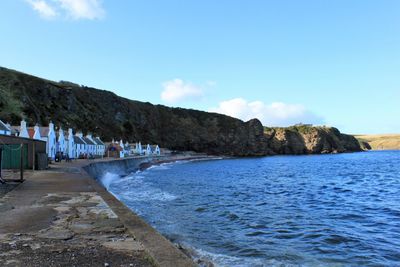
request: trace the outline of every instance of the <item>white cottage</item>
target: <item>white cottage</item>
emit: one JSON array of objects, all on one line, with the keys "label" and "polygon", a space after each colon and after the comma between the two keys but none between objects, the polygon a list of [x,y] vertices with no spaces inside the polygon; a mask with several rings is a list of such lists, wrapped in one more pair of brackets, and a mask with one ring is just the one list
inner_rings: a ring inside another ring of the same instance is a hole
[{"label": "white cottage", "polygon": [[150,145],[149,143],[146,147],[146,150],[144,152],[146,153],[144,154],[148,156],[152,154],[152,150]]},{"label": "white cottage", "polygon": [[86,143],[83,139],[83,134],[79,132],[78,134],[77,132],[75,136],[73,136],[75,149],[75,157],[73,158],[81,158],[87,156]]},{"label": "white cottage", "polygon": [[29,135],[26,122],[25,120],[22,120],[19,126],[10,126],[11,131],[11,135],[12,135],[25,138],[29,138]]},{"label": "white cottage", "polygon": [[135,143],[134,153],[137,154],[141,155],[143,154],[143,150],[142,147],[141,142],[137,142],[139,143]]},{"label": "white cottage", "polygon": [[54,127],[54,123],[50,122],[48,127],[39,127],[37,124],[34,128],[33,140],[34,139],[41,140],[46,142],[46,152],[49,158],[54,159],[55,159],[56,149],[56,133]]},{"label": "white cottage", "polygon": [[89,155],[94,156],[96,153],[96,143],[92,140],[92,136],[89,134],[84,137],[83,138],[86,144],[86,151],[87,155]]},{"label": "white cottage", "polygon": [[106,148],[105,144],[101,140],[99,137],[95,137],[94,139],[93,137],[93,140],[96,144],[96,155],[99,156],[104,156]]},{"label": "white cottage", "polygon": [[56,151],[62,153],[64,156],[66,153],[66,149],[67,151],[66,145],[66,141],[62,127],[60,125],[60,127],[57,133],[57,142]]},{"label": "white cottage", "polygon": [[126,142],[123,147],[124,149],[124,151],[125,155],[129,156],[131,153],[131,145],[127,142]]},{"label": "white cottage", "polygon": [[160,149],[158,145],[153,145],[152,147],[152,151],[153,155],[160,155],[161,153]]},{"label": "white cottage", "polygon": [[38,140],[42,140],[42,138],[40,132],[40,128],[37,123],[34,127],[34,134],[32,138]]},{"label": "white cottage", "polygon": [[66,152],[70,159],[72,159],[76,158],[75,147],[73,131],[70,127],[68,130],[68,136],[66,140]]},{"label": "white cottage", "polygon": [[0,134],[5,135],[11,135],[11,127],[7,124],[3,122],[0,119]]},{"label": "white cottage", "polygon": [[18,136],[20,137],[29,138],[29,132],[28,134],[27,124],[25,120],[22,120],[19,128],[19,134]]},{"label": "white cottage", "polygon": [[49,157],[53,159],[55,159],[56,149],[56,133],[54,128],[54,124],[51,122],[50,121],[48,129],[47,142],[47,152]]}]

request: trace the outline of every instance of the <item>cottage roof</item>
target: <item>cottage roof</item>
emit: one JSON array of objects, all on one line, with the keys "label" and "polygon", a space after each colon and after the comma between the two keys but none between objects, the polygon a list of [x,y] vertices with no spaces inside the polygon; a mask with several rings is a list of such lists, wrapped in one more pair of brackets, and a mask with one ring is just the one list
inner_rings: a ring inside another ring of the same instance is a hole
[{"label": "cottage roof", "polygon": [[85,146],[86,143],[83,139],[77,136],[73,136],[74,143],[77,144],[84,144]]},{"label": "cottage roof", "polygon": [[159,145],[151,145],[151,149],[154,150],[156,150],[158,146]]},{"label": "cottage roof", "polygon": [[11,130],[5,123],[0,120],[0,130],[3,131],[11,131]]},{"label": "cottage roof", "polygon": [[101,138],[96,137],[92,139],[94,140],[92,141],[95,141],[97,145],[106,145],[99,139]]},{"label": "cottage roof", "polygon": [[82,138],[85,142],[86,143],[89,145],[95,145],[97,144],[93,142],[93,141],[86,137],[82,137]]}]

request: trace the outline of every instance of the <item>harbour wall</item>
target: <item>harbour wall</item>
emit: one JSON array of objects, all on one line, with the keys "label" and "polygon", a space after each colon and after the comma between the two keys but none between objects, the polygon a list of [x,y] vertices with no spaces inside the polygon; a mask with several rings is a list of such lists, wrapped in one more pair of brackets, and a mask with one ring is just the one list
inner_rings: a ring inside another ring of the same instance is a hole
[{"label": "harbour wall", "polygon": [[148,165],[158,161],[162,158],[144,157],[131,158],[117,159],[105,161],[97,161],[82,167],[93,179],[91,184],[118,217],[131,234],[140,242],[144,245],[145,249],[152,259],[155,266],[176,267],[193,267],[198,266],[192,260],[156,230],[104,188],[99,180],[107,173],[114,173],[123,176],[141,169],[143,165]]},{"label": "harbour wall", "polygon": [[95,162],[88,165],[84,167],[85,170],[89,175],[97,180],[99,179],[107,173],[114,173],[123,176],[127,175],[140,169],[141,164],[149,163],[154,160],[150,157],[134,157],[136,158],[131,158],[117,159],[109,161],[105,161]]}]

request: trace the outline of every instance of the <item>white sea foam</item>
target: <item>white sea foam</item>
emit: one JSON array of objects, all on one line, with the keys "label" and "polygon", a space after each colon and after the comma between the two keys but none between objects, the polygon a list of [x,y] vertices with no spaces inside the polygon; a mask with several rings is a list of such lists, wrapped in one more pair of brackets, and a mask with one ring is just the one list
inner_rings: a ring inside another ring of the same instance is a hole
[{"label": "white sea foam", "polygon": [[212,263],[217,267],[232,267],[255,266],[265,266],[262,262],[261,260],[255,259],[249,259],[237,257],[221,254],[213,253],[200,249],[194,249],[193,254],[195,255],[192,255],[194,259],[200,263],[200,266],[208,266],[207,262],[208,263]]},{"label": "white sea foam", "polygon": [[168,166],[172,164],[164,163],[163,164],[157,165],[153,165],[148,168],[147,167],[147,171],[154,170],[165,170],[170,169],[170,166]]},{"label": "white sea foam", "polygon": [[208,262],[212,264],[217,267],[245,267],[249,266],[254,267],[267,267],[265,266],[274,267],[299,267],[303,265],[294,264],[287,262],[280,261],[273,259],[268,260],[266,259],[256,258],[238,257],[221,254],[213,253],[200,249],[189,248],[188,250],[196,262],[198,262],[200,266],[209,266]]},{"label": "white sea foam", "polygon": [[144,187],[146,188],[141,188],[140,190],[133,192],[125,192],[120,194],[123,198],[129,201],[170,201],[174,200],[178,197],[174,195],[167,192],[162,191],[158,189],[150,187]]},{"label": "white sea foam", "polygon": [[118,174],[107,172],[100,178],[100,181],[104,187],[108,190],[109,190],[111,184],[114,183],[120,179],[120,176]]}]

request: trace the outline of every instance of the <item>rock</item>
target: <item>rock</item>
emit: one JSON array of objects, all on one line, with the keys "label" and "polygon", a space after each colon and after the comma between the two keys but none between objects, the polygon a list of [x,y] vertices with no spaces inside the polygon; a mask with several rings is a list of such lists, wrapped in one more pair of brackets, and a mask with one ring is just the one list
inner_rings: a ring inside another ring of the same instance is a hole
[{"label": "rock", "polygon": [[114,241],[106,242],[102,244],[103,246],[109,249],[120,251],[130,252],[133,251],[143,251],[144,249],[144,247],[139,242],[132,240],[127,240],[123,241]]},{"label": "rock", "polygon": [[85,233],[89,232],[94,228],[92,224],[88,223],[77,222],[73,222],[68,228],[76,233]]},{"label": "rock", "polygon": [[268,140],[268,144],[271,150],[276,154],[315,154],[336,153],[361,151],[361,148],[357,140],[353,136],[342,134],[338,129],[331,127],[296,126],[285,128],[266,128],[265,135]]},{"label": "rock", "polygon": [[44,231],[41,231],[37,236],[40,238],[52,239],[59,240],[68,240],[73,238],[74,234],[74,233],[68,230],[64,229],[55,228],[51,228]]}]

